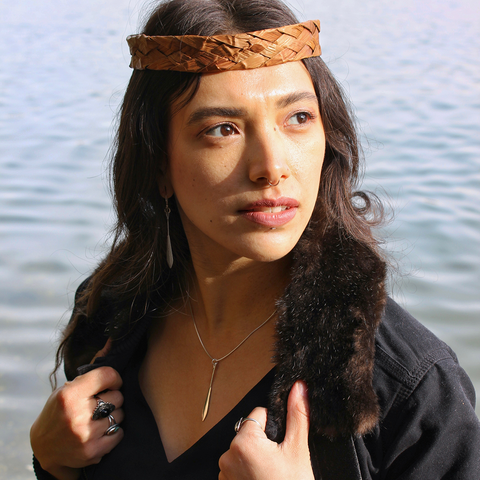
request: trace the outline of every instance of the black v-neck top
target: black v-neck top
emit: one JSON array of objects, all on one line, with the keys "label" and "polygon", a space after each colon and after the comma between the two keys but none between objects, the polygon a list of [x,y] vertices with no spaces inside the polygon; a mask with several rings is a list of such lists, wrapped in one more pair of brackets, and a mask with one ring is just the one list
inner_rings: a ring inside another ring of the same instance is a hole
[{"label": "black v-neck top", "polygon": [[144,340],[124,372],[122,392],[124,396],[124,408],[125,418],[122,424],[125,435],[122,441],[96,465],[88,466],[84,471],[86,479],[101,479],[130,480],[138,478],[144,480],[217,480],[219,472],[218,461],[221,455],[227,451],[235,435],[234,426],[240,417],[246,417],[256,407],[267,407],[268,395],[271,389],[274,377],[274,368],[256,385],[246,395],[226,416],[186,451],[170,463],[168,462],[154,416],[142,393],[139,383],[139,372],[146,350],[146,339]]}]

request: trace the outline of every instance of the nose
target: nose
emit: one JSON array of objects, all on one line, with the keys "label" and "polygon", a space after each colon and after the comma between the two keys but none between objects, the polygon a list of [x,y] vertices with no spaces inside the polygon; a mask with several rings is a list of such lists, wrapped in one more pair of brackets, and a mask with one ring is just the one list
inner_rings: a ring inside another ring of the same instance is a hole
[{"label": "nose", "polygon": [[291,172],[287,160],[287,151],[280,135],[272,127],[269,132],[264,130],[256,133],[254,137],[250,139],[248,155],[249,160],[248,164],[249,170],[248,174],[251,181],[258,185],[266,187],[274,186],[278,185],[290,176]]}]

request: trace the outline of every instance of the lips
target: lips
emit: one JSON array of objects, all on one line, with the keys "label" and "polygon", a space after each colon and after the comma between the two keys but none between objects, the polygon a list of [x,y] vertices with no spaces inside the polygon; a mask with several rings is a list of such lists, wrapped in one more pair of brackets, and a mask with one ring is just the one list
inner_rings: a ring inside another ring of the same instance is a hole
[{"label": "lips", "polygon": [[299,204],[295,199],[285,197],[281,197],[277,199],[263,199],[249,205],[240,211],[241,216],[252,222],[272,228],[282,226],[289,222],[295,217]]}]

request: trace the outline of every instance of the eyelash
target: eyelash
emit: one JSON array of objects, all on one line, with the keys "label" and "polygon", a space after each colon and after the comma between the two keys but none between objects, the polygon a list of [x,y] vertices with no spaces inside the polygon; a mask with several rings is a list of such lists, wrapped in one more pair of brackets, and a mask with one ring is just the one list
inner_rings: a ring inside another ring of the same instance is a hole
[{"label": "eyelash", "polygon": [[[225,137],[231,135],[210,135],[213,131],[222,127],[229,127],[235,131],[231,134],[235,134],[237,130],[236,126],[230,123],[221,123],[214,126],[205,131],[203,135],[207,136],[220,137]],[[314,113],[307,111],[300,111],[296,112],[289,117],[288,118],[287,122],[293,118],[300,115],[306,115],[308,118],[306,122],[302,123],[298,123],[297,125],[303,125],[315,119],[317,117]]]},{"label": "eyelash", "polygon": [[299,125],[303,125],[315,119],[317,117],[316,116],[313,112],[307,111],[298,111],[300,112],[296,112],[288,118],[287,122],[291,120],[293,118],[300,115],[305,115],[308,117],[306,122],[297,124]]},{"label": "eyelash", "polygon": [[[205,136],[212,136],[217,137],[217,135],[210,135],[213,131],[222,127],[229,127],[233,129],[231,130],[237,131],[236,127],[233,124],[229,123],[221,123],[207,129],[204,133]],[[230,135],[226,135],[224,136],[228,136]]]}]

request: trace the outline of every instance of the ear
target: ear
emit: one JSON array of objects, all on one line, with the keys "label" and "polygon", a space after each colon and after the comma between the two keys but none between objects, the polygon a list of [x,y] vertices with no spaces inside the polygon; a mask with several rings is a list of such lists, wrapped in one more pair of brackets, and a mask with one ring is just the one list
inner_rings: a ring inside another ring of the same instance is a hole
[{"label": "ear", "polygon": [[169,198],[173,196],[174,192],[173,188],[170,183],[166,184],[166,182],[162,182],[161,184],[159,181],[158,186],[160,194],[163,198]]}]

